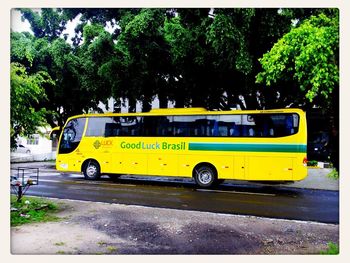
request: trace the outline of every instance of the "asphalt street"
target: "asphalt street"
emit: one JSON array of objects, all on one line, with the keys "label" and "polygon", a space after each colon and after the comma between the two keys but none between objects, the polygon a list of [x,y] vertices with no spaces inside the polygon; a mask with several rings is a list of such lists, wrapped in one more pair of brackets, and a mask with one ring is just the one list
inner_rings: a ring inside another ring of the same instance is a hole
[{"label": "asphalt street", "polygon": [[[76,174],[62,174],[53,169],[50,165],[40,165],[40,171],[39,184],[31,186],[26,193],[28,195],[77,200],[95,201],[102,202],[165,208],[245,215],[250,215],[271,218],[278,218],[339,224],[339,191],[300,188],[280,185],[270,185],[233,181],[227,181],[223,184],[213,189],[203,189],[197,188],[192,179],[152,177],[144,177],[124,175],[114,181],[104,175],[99,181],[85,181],[82,175]],[[18,164],[11,167],[27,166]]]}]

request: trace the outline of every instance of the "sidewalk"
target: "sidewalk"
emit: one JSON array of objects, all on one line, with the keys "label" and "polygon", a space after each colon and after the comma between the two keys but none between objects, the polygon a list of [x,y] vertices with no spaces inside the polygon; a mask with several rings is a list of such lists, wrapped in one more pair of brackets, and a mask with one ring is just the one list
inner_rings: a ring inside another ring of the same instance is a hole
[{"label": "sidewalk", "polygon": [[[308,176],[303,180],[292,183],[286,184],[271,184],[271,186],[278,187],[286,187],[299,188],[321,190],[326,190],[339,191],[339,180],[332,179],[327,176],[332,170],[331,168],[308,168]],[[22,167],[26,167],[30,168],[34,167],[38,167],[41,169],[55,169],[55,162],[49,162],[29,162],[15,163],[11,163],[11,168]],[[225,180],[226,183],[241,185],[256,185],[260,183],[255,182],[232,180]],[[188,182],[193,179],[185,178],[181,179],[167,178],[167,180],[175,180],[178,182],[184,179],[184,182]],[[164,177],[152,177],[153,179],[158,180],[164,180]],[[139,178],[142,176],[136,176],[130,175],[131,178]],[[145,181],[146,180],[150,177],[146,177]],[[268,183],[263,185],[269,185]],[[124,177],[129,175],[125,175]]]},{"label": "sidewalk", "polygon": [[333,170],[330,168],[309,168],[308,171],[308,176],[303,180],[289,185],[289,187],[304,188],[310,189],[327,190],[339,191],[339,180],[334,179],[330,178],[327,175]]},{"label": "sidewalk", "polygon": [[27,153],[15,153],[11,152],[10,155],[11,163],[20,163],[37,162],[53,160],[56,158],[56,153],[54,150],[53,152],[47,153],[25,154]]},{"label": "sidewalk", "polygon": [[308,175],[305,179],[300,181],[296,181],[292,183],[280,184],[262,184],[258,182],[240,181],[230,181],[234,184],[247,185],[258,185],[258,184],[271,186],[276,187],[300,188],[306,189],[323,190],[339,191],[339,180],[333,179],[326,176],[333,170],[330,168],[308,168]]}]

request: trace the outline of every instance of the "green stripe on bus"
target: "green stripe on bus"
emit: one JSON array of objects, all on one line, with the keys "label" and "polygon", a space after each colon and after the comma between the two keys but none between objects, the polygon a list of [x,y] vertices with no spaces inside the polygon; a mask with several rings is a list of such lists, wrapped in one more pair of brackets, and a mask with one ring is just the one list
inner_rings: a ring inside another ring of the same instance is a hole
[{"label": "green stripe on bus", "polygon": [[189,150],[208,151],[230,151],[253,152],[291,152],[302,153],[306,152],[306,145],[296,144],[245,144],[237,143],[239,144],[231,143],[189,143]]}]

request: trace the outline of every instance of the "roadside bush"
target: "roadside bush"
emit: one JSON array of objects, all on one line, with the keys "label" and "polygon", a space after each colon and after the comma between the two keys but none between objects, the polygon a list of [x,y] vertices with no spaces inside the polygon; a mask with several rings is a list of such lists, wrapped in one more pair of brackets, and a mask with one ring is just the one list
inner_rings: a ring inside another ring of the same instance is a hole
[{"label": "roadside bush", "polygon": [[307,162],[307,166],[311,166],[314,167],[318,165],[318,161],[314,160],[311,160]]},{"label": "roadside bush", "polygon": [[335,169],[333,169],[327,176],[332,179],[338,180],[339,178],[339,172]]},{"label": "roadside bush", "polygon": [[327,255],[338,255],[339,253],[339,245],[336,244],[332,242],[329,242],[328,245],[328,249],[324,251],[321,251],[320,254]]}]

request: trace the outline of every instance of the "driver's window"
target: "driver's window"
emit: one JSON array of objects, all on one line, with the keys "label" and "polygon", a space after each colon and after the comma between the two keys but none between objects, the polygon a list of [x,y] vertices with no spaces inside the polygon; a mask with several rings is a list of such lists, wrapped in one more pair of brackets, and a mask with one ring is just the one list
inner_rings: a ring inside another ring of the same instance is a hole
[{"label": "driver's window", "polygon": [[60,145],[60,153],[67,153],[71,152],[76,149],[82,137],[85,125],[86,118],[78,118],[77,119],[73,119],[68,122],[63,131],[63,135],[62,138]]}]

